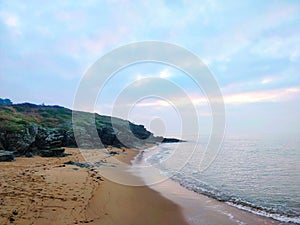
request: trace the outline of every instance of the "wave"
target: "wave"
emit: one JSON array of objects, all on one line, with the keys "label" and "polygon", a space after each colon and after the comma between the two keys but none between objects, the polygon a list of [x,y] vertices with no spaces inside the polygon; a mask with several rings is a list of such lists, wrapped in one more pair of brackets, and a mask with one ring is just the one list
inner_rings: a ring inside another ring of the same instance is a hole
[{"label": "wave", "polygon": [[300,224],[300,216],[298,212],[291,210],[284,209],[284,211],[278,207],[266,207],[259,204],[259,202],[251,201],[251,202],[236,196],[232,193],[226,191],[200,180],[197,176],[198,171],[194,170],[192,166],[188,164],[183,170],[179,171],[175,169],[167,168],[163,167],[160,163],[167,159],[171,155],[173,151],[172,149],[165,145],[160,145],[160,150],[154,152],[144,159],[148,163],[153,165],[155,164],[160,170],[162,174],[170,178],[185,188],[199,194],[202,194],[215,199],[222,202],[234,207],[262,216],[269,217],[282,222],[289,223]]},{"label": "wave", "polygon": [[220,190],[204,182],[198,180],[185,174],[177,173],[179,172],[162,171],[162,175],[163,174],[169,177],[174,181],[178,183],[185,188],[194,192],[198,194],[202,194],[232,206],[258,215],[272,218],[279,221],[289,223],[300,224],[300,216],[293,213],[292,212],[289,214],[285,212],[281,212],[274,209],[263,207],[244,200],[238,197],[230,195],[230,194]]}]

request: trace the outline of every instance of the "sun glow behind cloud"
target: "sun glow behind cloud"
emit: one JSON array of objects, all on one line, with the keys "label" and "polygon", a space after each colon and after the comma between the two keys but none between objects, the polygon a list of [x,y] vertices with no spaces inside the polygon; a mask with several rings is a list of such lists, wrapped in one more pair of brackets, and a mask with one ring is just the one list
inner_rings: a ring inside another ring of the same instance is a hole
[{"label": "sun glow behind cloud", "polygon": [[169,68],[165,68],[163,69],[158,72],[154,74],[148,74],[144,73],[146,74],[139,73],[135,76],[135,80],[138,81],[142,80],[144,78],[155,77],[153,78],[157,77],[165,79],[169,78],[173,76]]},{"label": "sun glow behind cloud", "polygon": [[224,96],[225,103],[228,104],[243,104],[252,103],[273,102],[282,102],[287,101],[299,96],[300,94],[300,87],[296,87],[292,88],[287,88],[275,90],[263,91],[250,92],[234,94],[230,95]]},{"label": "sun glow behind cloud", "polygon": [[159,77],[162,78],[167,79],[165,78],[170,78],[172,75],[169,69],[167,68],[163,70],[159,73]]},{"label": "sun glow behind cloud", "polygon": [[[300,87],[295,87],[291,88],[288,88],[275,90],[263,91],[249,92],[232,94],[223,96],[225,105],[232,105],[230,104],[236,105],[241,104],[258,103],[283,102],[291,100],[296,98],[300,96]],[[138,104],[138,107],[165,107],[169,106],[169,102],[159,99],[148,102],[143,102]],[[195,106],[203,106],[208,104],[208,101],[206,97],[202,97],[190,96],[191,100]],[[174,105],[183,105],[187,103],[182,98],[178,97]]]}]

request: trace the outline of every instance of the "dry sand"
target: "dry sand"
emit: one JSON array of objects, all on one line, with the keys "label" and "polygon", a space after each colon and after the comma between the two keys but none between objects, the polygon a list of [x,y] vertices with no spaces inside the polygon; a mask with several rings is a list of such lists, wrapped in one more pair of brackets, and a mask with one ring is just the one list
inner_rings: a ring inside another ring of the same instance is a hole
[{"label": "dry sand", "polygon": [[[63,165],[67,161],[85,162],[78,149],[67,148],[65,152],[72,155],[61,158],[42,158],[37,156],[33,158],[19,158],[14,162],[6,162],[0,163],[0,224],[14,224],[27,225],[31,224],[42,225],[53,224],[57,225],[74,224],[97,224],[105,225],[114,224],[118,225],[163,224],[186,224],[180,208],[173,202],[164,198],[157,192],[147,187],[133,187],[121,185],[110,181],[102,177],[92,168],[83,168],[73,165]],[[115,157],[119,160],[129,163],[132,158],[136,155],[137,151],[127,150],[121,150],[111,149],[121,152]],[[113,157],[106,154],[102,154],[103,159],[109,164]]]}]

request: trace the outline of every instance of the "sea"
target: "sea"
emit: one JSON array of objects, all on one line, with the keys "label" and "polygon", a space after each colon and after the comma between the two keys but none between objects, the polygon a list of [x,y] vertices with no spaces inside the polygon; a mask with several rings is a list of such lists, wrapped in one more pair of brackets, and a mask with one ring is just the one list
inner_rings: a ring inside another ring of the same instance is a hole
[{"label": "sea", "polygon": [[203,194],[235,207],[260,215],[278,220],[284,222],[290,222],[296,224],[300,224],[300,140],[289,138],[248,138],[226,137],[223,142],[220,149],[214,157],[208,158],[211,162],[207,168],[201,168],[201,164],[202,160],[206,160],[206,155],[208,139],[205,137],[196,141],[192,139],[178,143],[164,143],[141,152],[135,161],[141,161],[159,170],[162,175],[171,179],[186,188],[199,194]]}]

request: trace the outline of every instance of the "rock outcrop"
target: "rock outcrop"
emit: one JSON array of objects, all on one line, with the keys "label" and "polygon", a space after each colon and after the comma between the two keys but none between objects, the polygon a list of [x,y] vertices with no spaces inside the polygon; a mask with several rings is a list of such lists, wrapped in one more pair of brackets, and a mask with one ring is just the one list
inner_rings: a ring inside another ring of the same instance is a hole
[{"label": "rock outcrop", "polygon": [[162,143],[174,143],[179,142],[183,142],[185,141],[174,138],[163,138],[162,141]]},{"label": "rock outcrop", "polygon": [[0,150],[0,162],[7,162],[14,161],[15,159],[14,154],[12,152]]},{"label": "rock outcrop", "polygon": [[51,149],[40,150],[39,152],[39,155],[43,157],[61,157],[65,156],[65,152],[64,154],[65,149],[63,148],[53,148]]},{"label": "rock outcrop", "polygon": [[[166,139],[162,137],[156,137],[142,125],[137,125],[125,120],[114,118],[112,123],[112,117],[82,112],[78,112],[82,119],[74,127],[72,121],[72,110],[58,106],[52,106],[36,105],[28,103],[23,104],[7,105],[0,105],[0,149],[12,152],[16,156],[28,155],[26,156],[37,155],[50,157],[57,156],[64,156],[61,147],[77,147],[78,145],[82,148],[97,148],[105,146],[124,147],[129,147],[134,148],[141,147],[148,143],[175,142],[179,140],[175,139]],[[92,124],[89,121],[92,114],[95,119]],[[96,132],[92,133],[96,126]]]}]

